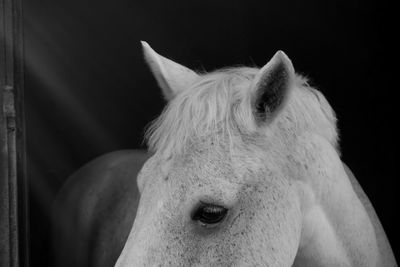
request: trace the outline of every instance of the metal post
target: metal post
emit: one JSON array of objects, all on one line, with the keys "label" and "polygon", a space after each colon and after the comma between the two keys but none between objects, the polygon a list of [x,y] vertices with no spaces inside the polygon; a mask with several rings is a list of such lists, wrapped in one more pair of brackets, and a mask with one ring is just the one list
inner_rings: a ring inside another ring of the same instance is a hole
[{"label": "metal post", "polygon": [[0,0],[0,112],[0,146],[1,150],[0,157],[0,267],[24,267],[29,265],[28,249],[29,245],[28,230],[28,186],[26,176],[24,116],[23,101],[23,45],[22,22],[22,11],[21,0]]}]

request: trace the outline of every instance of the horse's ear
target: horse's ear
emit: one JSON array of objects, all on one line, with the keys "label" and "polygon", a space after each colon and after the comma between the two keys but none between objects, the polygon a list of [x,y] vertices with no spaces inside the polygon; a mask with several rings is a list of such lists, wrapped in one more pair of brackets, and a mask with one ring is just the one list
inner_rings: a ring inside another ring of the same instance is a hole
[{"label": "horse's ear", "polygon": [[156,79],[163,92],[164,96],[167,100],[171,100],[174,96],[191,85],[199,76],[193,71],[158,54],[150,47],[148,43],[141,41],[142,46],[145,59]]},{"label": "horse's ear", "polygon": [[261,68],[259,72],[256,76],[253,83],[251,93],[251,103],[257,123],[261,124],[267,121],[269,121],[279,112],[280,108],[284,106],[288,94],[293,85],[295,74],[293,66],[290,60],[283,51],[278,51],[273,57],[265,66]]}]

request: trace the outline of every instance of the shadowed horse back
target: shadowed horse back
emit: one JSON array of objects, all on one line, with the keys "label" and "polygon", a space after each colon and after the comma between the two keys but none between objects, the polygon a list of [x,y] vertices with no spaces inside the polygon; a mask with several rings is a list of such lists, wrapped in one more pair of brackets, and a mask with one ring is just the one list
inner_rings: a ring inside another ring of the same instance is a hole
[{"label": "shadowed horse back", "polygon": [[121,251],[134,221],[139,196],[136,183],[137,174],[148,156],[146,152],[134,150],[125,150],[106,154],[92,161],[71,176],[61,190],[54,204],[52,216],[53,224],[53,247],[55,251],[57,267],[106,266],[113,266]]}]

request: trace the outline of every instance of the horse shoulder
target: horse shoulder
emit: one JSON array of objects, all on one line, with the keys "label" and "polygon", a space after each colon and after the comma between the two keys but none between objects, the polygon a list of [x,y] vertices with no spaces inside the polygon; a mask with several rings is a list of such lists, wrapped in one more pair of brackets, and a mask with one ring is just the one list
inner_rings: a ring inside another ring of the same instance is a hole
[{"label": "horse shoulder", "polygon": [[392,251],[391,247],[384,230],[376,213],[370,201],[358,182],[354,175],[348,166],[344,162],[343,164],[344,168],[347,175],[355,192],[363,205],[371,221],[374,228],[378,247],[380,254],[380,261],[379,266],[386,267],[392,267],[397,266],[397,264]]},{"label": "horse shoulder", "polygon": [[136,177],[142,166],[148,157],[146,152],[131,150],[124,150],[110,153],[95,159],[84,166],[72,175],[67,181],[56,198],[53,208],[53,228],[54,244],[57,266],[113,266],[123,247],[135,218],[139,195],[136,183]]}]

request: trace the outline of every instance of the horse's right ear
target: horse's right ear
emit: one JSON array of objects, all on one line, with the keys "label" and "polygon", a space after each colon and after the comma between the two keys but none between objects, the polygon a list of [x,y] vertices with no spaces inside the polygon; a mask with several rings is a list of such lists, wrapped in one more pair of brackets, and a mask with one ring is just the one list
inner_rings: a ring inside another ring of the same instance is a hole
[{"label": "horse's right ear", "polygon": [[150,68],[163,92],[164,96],[167,100],[171,100],[174,96],[188,87],[192,84],[198,79],[199,75],[193,71],[188,68],[170,60],[162,56],[157,53],[150,47],[148,43],[141,41],[142,46],[145,59],[147,63]]},{"label": "horse's right ear", "polygon": [[252,110],[256,120],[259,125],[271,120],[279,111],[284,105],[287,99],[288,94],[293,85],[295,74],[293,66],[290,60],[283,51],[278,51],[266,65],[260,69],[258,74],[255,77],[251,90],[251,102]]}]

